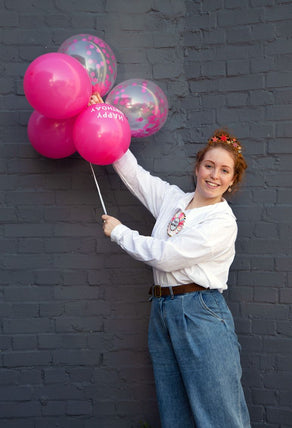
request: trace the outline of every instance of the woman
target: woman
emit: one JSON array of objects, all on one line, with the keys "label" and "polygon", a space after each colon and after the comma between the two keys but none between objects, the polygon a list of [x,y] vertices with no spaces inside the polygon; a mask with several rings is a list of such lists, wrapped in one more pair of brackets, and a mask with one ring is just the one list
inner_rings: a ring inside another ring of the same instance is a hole
[{"label": "woman", "polygon": [[235,254],[235,241],[237,233],[236,218],[222,195],[233,190],[240,182],[247,165],[242,155],[240,142],[224,130],[217,130],[206,145],[197,155],[195,168],[196,186],[194,193],[185,193],[176,186],[170,185],[141,168],[130,151],[114,164],[115,169],[131,192],[149,209],[156,219],[151,237],[143,236],[120,223],[116,218],[106,215],[102,216],[104,233],[134,258],[153,267],[154,285],[151,289],[152,305],[149,326],[149,348],[153,366],[162,428],[250,428],[249,416],[241,384],[241,371],[239,349],[232,316],[222,295],[227,286],[228,273]]}]

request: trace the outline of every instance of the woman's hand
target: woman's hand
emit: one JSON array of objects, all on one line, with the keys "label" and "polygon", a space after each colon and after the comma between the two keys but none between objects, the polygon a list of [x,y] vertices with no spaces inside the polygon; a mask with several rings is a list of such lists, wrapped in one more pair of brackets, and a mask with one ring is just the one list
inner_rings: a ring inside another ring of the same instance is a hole
[{"label": "woman's hand", "polygon": [[119,220],[111,216],[107,215],[103,214],[105,215],[102,215],[103,225],[103,230],[105,235],[109,237],[110,237],[111,233],[115,227],[121,223]]},{"label": "woman's hand", "polygon": [[88,106],[100,103],[104,103],[104,102],[99,93],[98,93],[91,95],[88,105]]}]

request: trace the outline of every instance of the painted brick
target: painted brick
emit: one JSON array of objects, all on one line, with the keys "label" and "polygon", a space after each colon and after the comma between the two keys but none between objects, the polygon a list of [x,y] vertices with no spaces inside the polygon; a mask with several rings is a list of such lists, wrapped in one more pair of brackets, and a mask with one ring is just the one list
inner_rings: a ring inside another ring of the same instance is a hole
[{"label": "painted brick", "polygon": [[12,369],[20,367],[41,366],[46,366],[50,364],[51,360],[51,354],[46,351],[41,351],[37,350],[33,351],[29,350],[28,351],[22,350],[24,351],[19,351],[7,352],[3,353],[3,366],[12,368]]},{"label": "painted brick", "polygon": [[53,331],[54,328],[52,320],[41,318],[32,318],[30,319],[3,319],[3,329],[4,333],[17,333],[15,334],[22,333],[27,333],[48,332]]},{"label": "painted brick", "polygon": [[66,402],[64,401],[57,401],[51,400],[43,403],[42,408],[42,414],[44,417],[47,416],[61,416],[65,414],[66,412]]},{"label": "painted brick", "polygon": [[66,411],[68,415],[74,416],[87,415],[92,415],[92,402],[90,401],[83,401],[79,400],[81,401],[68,401]]}]

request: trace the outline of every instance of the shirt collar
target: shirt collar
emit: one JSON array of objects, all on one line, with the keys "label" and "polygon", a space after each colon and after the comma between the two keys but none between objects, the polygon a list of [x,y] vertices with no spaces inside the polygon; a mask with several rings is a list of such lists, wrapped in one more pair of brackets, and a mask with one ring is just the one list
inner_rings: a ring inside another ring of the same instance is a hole
[{"label": "shirt collar", "polygon": [[186,208],[192,199],[194,195],[194,192],[190,193],[187,193],[184,197],[179,200],[178,199],[177,208],[178,208],[182,210],[184,213],[186,210]]},{"label": "shirt collar", "polygon": [[[208,211],[214,209],[221,211],[226,211],[227,208],[231,211],[232,211],[227,202],[225,198],[222,198],[222,201],[215,204],[207,205],[196,209],[190,210],[186,210],[186,208],[191,201],[194,195],[194,191],[190,193],[186,193],[182,198],[178,200],[176,207],[178,209],[182,210],[185,214],[189,214],[192,212],[196,212],[196,213],[205,211],[206,210]],[[235,215],[232,212],[233,216]]]}]

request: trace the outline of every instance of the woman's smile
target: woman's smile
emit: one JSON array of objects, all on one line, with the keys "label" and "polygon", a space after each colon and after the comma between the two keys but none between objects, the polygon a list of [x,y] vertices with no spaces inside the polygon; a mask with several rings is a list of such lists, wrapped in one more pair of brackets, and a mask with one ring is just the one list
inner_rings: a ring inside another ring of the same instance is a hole
[{"label": "woman's smile", "polygon": [[209,181],[206,181],[206,183],[209,187],[214,188],[216,188],[220,185]]}]

